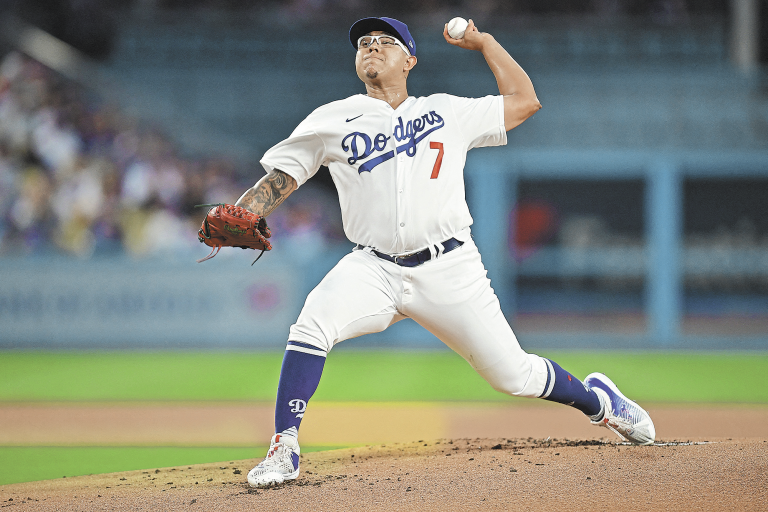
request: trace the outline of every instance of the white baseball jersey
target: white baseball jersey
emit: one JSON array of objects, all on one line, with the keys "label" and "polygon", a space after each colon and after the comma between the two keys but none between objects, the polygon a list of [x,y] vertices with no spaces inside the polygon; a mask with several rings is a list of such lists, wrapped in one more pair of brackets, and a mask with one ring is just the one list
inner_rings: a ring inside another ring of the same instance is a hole
[{"label": "white baseball jersey", "polygon": [[504,122],[503,97],[463,98],[445,94],[408,98],[395,110],[385,101],[360,94],[324,105],[313,112],[294,130],[290,137],[268,150],[261,161],[268,173],[278,169],[293,177],[299,186],[315,174],[321,165],[328,166],[338,191],[345,234],[351,241],[393,255],[412,253],[454,237],[463,241],[467,240],[472,219],[466,204],[463,172],[467,151],[475,147],[505,145],[507,140]]},{"label": "white baseball jersey", "polygon": [[[270,149],[260,161],[268,173],[278,169],[292,176],[300,186],[323,165],[328,166],[339,193],[345,233],[351,241],[367,247],[347,254],[310,293],[296,323],[290,328],[289,341],[300,344],[286,348],[323,356],[342,340],[380,331],[405,318],[413,318],[467,360],[494,388],[520,396],[543,396],[549,374],[544,358],[523,352],[503,314],[469,230],[472,220],[465,201],[463,170],[468,149],[507,143],[502,96],[473,99],[438,94],[427,97],[406,99],[396,110],[384,101],[359,94],[318,108],[297,127],[289,138]],[[434,253],[429,261],[416,267],[403,267],[374,255],[371,248],[393,255],[409,254],[440,243],[454,236],[465,243],[443,255]]]}]

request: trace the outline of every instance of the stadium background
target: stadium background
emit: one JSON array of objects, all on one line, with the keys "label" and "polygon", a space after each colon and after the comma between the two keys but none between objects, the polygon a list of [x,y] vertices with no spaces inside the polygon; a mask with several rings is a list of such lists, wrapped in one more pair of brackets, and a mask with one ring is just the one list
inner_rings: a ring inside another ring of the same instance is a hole
[{"label": "stadium background", "polygon": [[[305,295],[351,245],[343,236],[335,193],[325,170],[269,218],[277,234],[276,249],[252,267],[245,251],[227,251],[200,266],[193,261],[208,252],[195,239],[202,213],[194,204],[233,201],[263,174],[257,159],[319,104],[360,92],[345,31],[355,19],[373,14],[400,17],[410,25],[419,46],[419,65],[410,80],[409,93],[494,94],[495,84],[480,56],[445,45],[439,29],[454,15],[473,17],[481,29],[493,33],[530,74],[544,109],[510,134],[508,146],[470,154],[467,169],[468,200],[476,223],[474,233],[504,309],[524,347],[532,351],[563,351],[595,362],[580,377],[617,355],[631,361],[640,352],[654,358],[645,369],[684,350],[671,374],[698,374],[703,350],[764,364],[768,340],[768,93],[768,3],[759,0],[534,2],[389,2],[387,12],[372,12],[354,0],[301,0],[282,2],[136,0],[132,1],[17,0],[0,4],[3,27],[0,42],[0,342],[0,396],[7,420],[23,404],[87,402],[269,400],[276,381],[267,379],[244,394],[234,390],[250,377],[248,368],[223,378],[237,361],[275,362]],[[356,356],[402,367],[404,360],[382,360],[382,353],[429,354],[409,371],[439,378],[450,367],[440,343],[408,320],[383,333],[344,343],[339,351],[371,350],[354,356],[349,368],[365,366]],[[229,382],[219,393],[178,393],[159,376],[201,352],[220,373],[204,371],[205,364],[190,365],[186,377]],[[33,466],[64,445],[92,446],[87,441],[16,441],[5,438],[6,461]],[[421,380],[403,394],[376,395],[375,400],[450,400],[455,394],[427,394]],[[147,378],[162,389],[124,394],[113,390],[135,385],[135,368],[156,368]],[[766,397],[734,389],[709,401],[766,402]],[[641,388],[641,399],[681,401],[688,395],[663,396]],[[496,400],[480,390],[453,399]],[[81,378],[112,367],[100,382]],[[74,472],[98,472],[103,466],[86,465]],[[328,393],[328,400],[345,400],[344,393]],[[119,363],[140,356],[136,367]]]}]

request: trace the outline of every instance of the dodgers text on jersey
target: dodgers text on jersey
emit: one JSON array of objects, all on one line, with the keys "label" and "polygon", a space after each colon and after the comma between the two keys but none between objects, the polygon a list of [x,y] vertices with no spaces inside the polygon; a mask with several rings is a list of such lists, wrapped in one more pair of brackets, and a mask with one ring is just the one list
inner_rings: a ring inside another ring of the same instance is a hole
[{"label": "dodgers text on jersey", "polygon": [[[445,125],[444,119],[434,111],[430,111],[429,113],[403,123],[402,117],[398,117],[398,123],[394,128],[392,136],[399,142],[407,141],[403,144],[399,145],[395,149],[365,161],[358,169],[358,173],[371,172],[374,167],[392,158],[397,154],[405,152],[407,156],[412,157],[416,154],[416,145],[431,133],[441,128]],[[354,165],[359,161],[367,159],[376,152],[384,151],[387,147],[387,142],[391,139],[382,132],[373,137],[367,134],[357,131],[349,134],[342,139],[342,148],[345,153],[351,151],[352,155],[347,160],[350,165]]]}]

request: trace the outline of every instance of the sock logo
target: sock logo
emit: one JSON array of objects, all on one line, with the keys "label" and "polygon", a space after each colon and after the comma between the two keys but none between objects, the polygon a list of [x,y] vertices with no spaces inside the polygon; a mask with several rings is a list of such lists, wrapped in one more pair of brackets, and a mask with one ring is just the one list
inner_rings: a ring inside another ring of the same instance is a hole
[{"label": "sock logo", "polygon": [[291,412],[294,413],[299,413],[295,415],[298,418],[303,418],[304,413],[306,410],[307,405],[304,400],[296,399],[291,399],[288,404],[292,407]]}]

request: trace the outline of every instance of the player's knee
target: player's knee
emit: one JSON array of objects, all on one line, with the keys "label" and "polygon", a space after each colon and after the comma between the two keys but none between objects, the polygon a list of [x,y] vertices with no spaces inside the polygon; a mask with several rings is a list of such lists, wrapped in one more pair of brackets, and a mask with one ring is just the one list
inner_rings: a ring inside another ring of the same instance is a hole
[{"label": "player's knee", "polygon": [[493,382],[489,382],[496,391],[506,394],[515,396],[519,396],[519,393],[523,391],[525,383],[525,379],[521,379],[516,376],[512,376],[502,380],[498,380]]},{"label": "player's knee", "polygon": [[330,351],[338,338],[332,319],[334,318],[334,313],[328,301],[319,300],[318,294],[313,291],[309,296],[295,324],[290,327],[289,340],[296,341],[309,344],[325,351],[326,353]]},{"label": "player's knee", "polygon": [[530,372],[528,368],[529,364],[525,361],[516,361],[508,358],[491,367],[478,371],[483,378],[497,391],[503,393],[516,396],[524,390]]},{"label": "player's knee", "polygon": [[497,391],[514,396],[535,398],[540,396],[546,384],[547,373],[546,364],[542,358],[534,354],[526,354],[524,359],[511,362],[503,361],[502,363],[480,373],[491,385]]},{"label": "player's knee", "polygon": [[289,340],[309,345],[327,353],[333,348],[334,340],[330,339],[318,325],[311,322],[298,322],[291,326],[289,333]]},{"label": "player's knee", "polygon": [[289,350],[301,352],[308,354],[325,358],[327,355],[327,350],[314,344],[304,342],[296,341],[290,339],[287,343],[286,350]]},{"label": "player's knee", "polygon": [[546,362],[543,358],[535,354],[526,354],[526,358],[530,366],[530,371],[523,389],[516,396],[535,398],[540,397],[543,393],[548,380],[548,371]]}]

